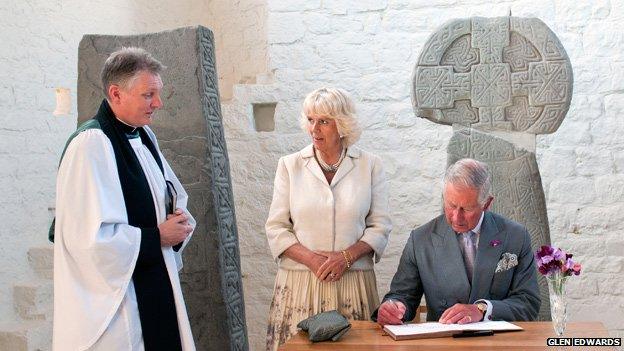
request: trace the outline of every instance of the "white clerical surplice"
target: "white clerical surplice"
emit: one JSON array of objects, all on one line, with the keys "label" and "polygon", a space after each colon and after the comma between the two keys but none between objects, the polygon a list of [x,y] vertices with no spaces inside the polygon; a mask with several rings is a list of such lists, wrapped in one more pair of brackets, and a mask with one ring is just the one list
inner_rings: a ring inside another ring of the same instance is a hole
[{"label": "white clerical surplice", "polygon": [[[113,147],[105,134],[99,129],[89,129],[78,134],[68,145],[59,169],[57,183],[57,203],[54,263],[55,267],[54,282],[55,324],[53,345],[55,350],[144,350],[136,296],[131,276],[140,250],[141,229],[129,225]],[[183,351],[195,349],[185,305],[181,290],[178,272],[182,267],[181,253],[190,238],[190,235],[177,253],[170,247],[161,247],[173,291]],[[165,178],[149,150],[143,145],[139,137],[129,141],[142,167],[149,185],[157,214],[158,224],[166,220],[165,199]],[[172,182],[177,191],[177,207],[184,210],[189,218],[189,223],[195,228],[195,221],[186,209],[188,196],[167,162],[158,151],[164,168],[165,177]],[[156,139],[149,128],[144,128],[152,141],[157,148]]]}]

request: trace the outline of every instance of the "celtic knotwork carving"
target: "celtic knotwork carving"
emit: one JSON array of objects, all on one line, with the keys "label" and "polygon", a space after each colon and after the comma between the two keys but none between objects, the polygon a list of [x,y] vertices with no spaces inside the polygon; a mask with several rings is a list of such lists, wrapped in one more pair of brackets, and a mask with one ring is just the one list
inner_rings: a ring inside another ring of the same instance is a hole
[{"label": "celtic knotwork carving", "polygon": [[505,108],[500,106],[496,106],[494,107],[483,107],[479,108],[480,120],[474,125],[483,129],[491,130],[494,129],[511,129],[511,123],[505,119]]},{"label": "celtic knotwork carving", "polygon": [[469,72],[471,66],[479,62],[479,51],[471,46],[470,35],[464,35],[454,41],[444,53],[441,61],[441,65],[449,66],[453,66],[455,72]]},{"label": "celtic knotwork carving", "polygon": [[442,117],[439,121],[446,124],[463,123],[468,122],[473,123],[478,121],[477,109],[470,106],[470,102],[467,100],[456,100],[453,108],[445,109],[441,110]]},{"label": "celtic knotwork carving", "polygon": [[[543,22],[534,18],[517,18],[513,17],[487,18],[478,17],[468,20],[454,20],[445,25],[427,41],[415,69],[413,85],[413,101],[415,109],[420,116],[438,123],[458,123],[491,130],[522,131],[533,133],[552,133],[562,121],[553,119],[565,116],[571,100],[573,79],[571,66],[563,48],[554,34]],[[477,120],[469,113],[459,113],[455,104],[459,100],[469,101],[468,110],[460,103],[461,112],[476,108]],[[456,120],[464,115],[467,120]]]},{"label": "celtic knotwork carving", "polygon": [[561,104],[559,105],[545,105],[542,112],[539,117],[537,122],[527,129],[527,132],[535,134],[541,134],[548,133],[557,129],[563,120],[565,116],[567,109],[566,105]]},{"label": "celtic knotwork carving", "polygon": [[469,88],[469,76],[465,74],[454,74],[451,66],[442,66],[433,68],[425,67],[421,67],[418,76],[418,80],[415,87],[418,100],[423,107],[447,108],[453,106],[453,100],[464,97],[468,94]]},{"label": "celtic knotwork carving", "polygon": [[248,349],[241,278],[238,239],[233,199],[233,193],[229,173],[229,163],[222,122],[215,60],[213,33],[205,27],[198,27],[198,34],[200,53],[202,104],[203,113],[207,122],[209,143],[208,157],[212,172],[212,191],[216,212],[219,240],[219,259],[222,270],[223,278],[221,284],[227,315],[229,330],[230,350],[244,350]]},{"label": "celtic knotwork carving", "polygon": [[505,113],[508,119],[513,125],[514,129],[520,131],[526,131],[530,126],[534,124],[541,114],[543,110],[543,107],[535,107],[530,105],[527,97],[521,96],[513,97],[513,105],[505,108]]},{"label": "celtic knotwork carving", "polygon": [[554,34],[543,22],[536,18],[521,18],[511,17],[510,24],[510,30],[517,33],[527,39],[538,51],[545,61],[564,60],[568,61],[568,57],[562,45]]},{"label": "celtic knotwork carving", "polygon": [[503,62],[509,63],[512,72],[523,71],[529,70],[528,69],[530,62],[537,62],[541,61],[541,57],[537,49],[526,39],[521,35],[512,31],[510,34],[510,45],[503,49]]},{"label": "celtic knotwork carving", "polygon": [[452,91],[446,88],[452,83],[452,67],[438,67],[434,68],[424,67],[420,67],[417,77],[415,88],[417,99],[421,107],[429,107],[433,108],[437,107],[442,108],[452,106]]},{"label": "celtic knotwork carving", "polygon": [[509,21],[508,17],[496,18],[489,18],[477,17],[472,19],[472,46],[476,48],[480,49],[481,59],[481,63],[497,63],[502,62],[502,54],[503,48],[509,44]]},{"label": "celtic knotwork carving", "polygon": [[478,159],[487,162],[495,160],[512,160],[517,157],[517,152],[525,152],[516,150],[513,145],[498,138],[493,137],[487,134],[478,132],[472,129],[461,129],[455,132],[449,143],[447,150],[449,156],[456,156],[460,158],[468,157]]},{"label": "celtic knotwork carving", "polygon": [[512,96],[528,96],[529,92],[529,88],[528,83],[530,81],[529,77],[529,73],[527,69],[527,71],[523,71],[512,73]]},{"label": "celtic knotwork carving", "polygon": [[471,23],[470,25],[470,20],[454,20],[447,23],[429,38],[418,60],[418,65],[438,65],[445,50],[449,45],[459,37],[470,33]]},{"label": "celtic knotwork carving", "polygon": [[529,68],[527,72],[512,73],[512,87],[513,91],[520,95],[527,95],[532,106],[539,106],[564,103],[569,100],[571,93],[571,89],[572,73],[569,64],[559,61],[548,62],[530,63]]},{"label": "celtic knotwork carving", "polygon": [[508,64],[500,63],[502,64],[481,64],[473,66],[471,72],[471,93],[473,106],[478,107],[489,107],[506,106],[511,103],[511,73]]},{"label": "celtic knotwork carving", "polygon": [[549,62],[543,63],[530,63],[529,68],[529,102],[533,105],[540,105],[564,103],[570,94],[568,84],[571,80],[571,71],[568,66],[563,62]]}]

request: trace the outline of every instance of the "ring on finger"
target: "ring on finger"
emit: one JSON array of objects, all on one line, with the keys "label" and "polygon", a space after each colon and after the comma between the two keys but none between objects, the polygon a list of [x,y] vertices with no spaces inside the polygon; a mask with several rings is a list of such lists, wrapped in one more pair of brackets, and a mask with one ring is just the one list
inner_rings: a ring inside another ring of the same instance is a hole
[{"label": "ring on finger", "polygon": [[468,322],[472,322],[472,319],[470,315],[465,316],[468,318]]}]

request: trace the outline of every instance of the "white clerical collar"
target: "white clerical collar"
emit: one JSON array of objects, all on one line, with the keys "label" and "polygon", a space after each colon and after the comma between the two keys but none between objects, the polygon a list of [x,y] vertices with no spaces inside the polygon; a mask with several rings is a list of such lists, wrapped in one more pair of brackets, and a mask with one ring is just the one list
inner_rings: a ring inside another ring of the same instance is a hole
[{"label": "white clerical collar", "polygon": [[132,131],[133,134],[137,129],[139,127],[133,126],[123,121],[116,116],[115,115],[116,120],[125,125],[131,128],[133,128]]}]

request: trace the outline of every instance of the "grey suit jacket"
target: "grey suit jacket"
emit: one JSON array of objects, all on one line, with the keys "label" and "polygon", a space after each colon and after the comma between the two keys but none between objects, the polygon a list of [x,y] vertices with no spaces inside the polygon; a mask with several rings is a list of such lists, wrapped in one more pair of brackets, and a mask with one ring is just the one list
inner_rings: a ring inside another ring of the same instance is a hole
[{"label": "grey suit jacket", "polygon": [[[424,292],[427,303],[427,321],[437,321],[445,310],[457,303],[469,304],[481,299],[487,299],[493,304],[492,320],[521,321],[533,320],[537,317],[541,301],[537,281],[537,273],[529,235],[525,227],[517,223],[492,212],[486,212],[482,224],[471,287],[467,276],[459,243],[454,232],[443,215],[412,231],[404,249],[397,271],[394,275],[389,293],[384,297],[384,301],[391,298],[402,301],[407,307],[403,320],[408,321],[413,319],[417,308]],[[510,269],[495,273],[498,262],[505,253],[517,254],[518,265]],[[493,240],[498,240],[501,244],[493,245]],[[376,321],[377,310],[372,317]]]}]

